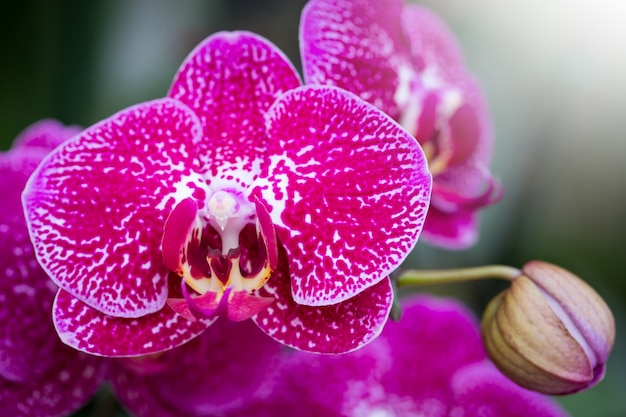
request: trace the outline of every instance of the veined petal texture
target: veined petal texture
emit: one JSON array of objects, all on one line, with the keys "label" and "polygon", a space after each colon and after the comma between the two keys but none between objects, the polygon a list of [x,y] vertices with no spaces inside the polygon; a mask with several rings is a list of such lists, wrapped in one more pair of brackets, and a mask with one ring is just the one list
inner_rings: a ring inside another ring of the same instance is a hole
[{"label": "veined petal texture", "polygon": [[313,306],[330,305],[349,299],[386,278],[404,259],[416,243],[424,222],[431,192],[431,178],[423,152],[417,142],[387,115],[345,90],[324,86],[305,86],[290,91],[277,100],[268,116],[269,154],[261,179],[257,182],[255,192],[260,193],[267,202],[280,240],[287,252],[293,297],[296,303]]},{"label": "veined petal texture", "polygon": [[40,264],[56,284],[87,304],[112,316],[136,317],[160,310],[166,302],[168,269],[162,261],[159,247],[165,218],[176,201],[201,191],[198,178],[199,164],[192,152],[202,133],[197,117],[183,104],[171,99],[161,99],[131,107],[83,131],[47,157],[29,180],[23,195],[26,218]]},{"label": "veined petal texture", "polygon": [[209,37],[197,46],[182,64],[175,77],[168,96],[185,103],[196,113],[202,123],[204,140],[197,145],[195,152],[203,159],[203,174],[237,184],[245,189],[259,173],[261,159],[265,156],[267,145],[264,116],[276,98],[284,92],[300,85],[300,79],[292,65],[280,50],[263,38],[249,31],[218,32]]}]

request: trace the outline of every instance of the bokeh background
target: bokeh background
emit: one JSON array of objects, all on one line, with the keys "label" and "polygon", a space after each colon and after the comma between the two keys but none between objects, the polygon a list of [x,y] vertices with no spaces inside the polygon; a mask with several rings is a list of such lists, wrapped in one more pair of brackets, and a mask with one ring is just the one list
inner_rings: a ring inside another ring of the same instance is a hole
[{"label": "bokeh background", "polygon": [[[529,259],[541,259],[562,265],[591,283],[608,302],[617,318],[618,336],[605,381],[592,390],[573,396],[558,398],[574,417],[622,417],[626,415],[626,278],[626,113],[626,4],[621,0],[528,0],[521,2],[503,2],[495,0],[426,0],[421,3],[438,12],[456,34],[465,52],[468,66],[482,82],[493,113],[496,135],[493,169],[505,187],[505,199],[483,212],[480,244],[468,251],[446,252],[419,244],[407,264],[422,267],[446,267],[498,263],[520,266]],[[129,105],[164,96],[179,64],[198,42],[215,31],[242,29],[257,32],[275,42],[299,67],[298,34],[299,15],[305,0],[65,0],[32,0],[0,3],[0,150],[7,149],[15,136],[29,124],[41,118],[54,117],[66,123],[88,126]],[[437,293],[457,295],[478,311],[502,285],[488,282],[431,289]],[[111,415],[111,410],[104,410],[95,401],[80,413],[86,416]]]}]

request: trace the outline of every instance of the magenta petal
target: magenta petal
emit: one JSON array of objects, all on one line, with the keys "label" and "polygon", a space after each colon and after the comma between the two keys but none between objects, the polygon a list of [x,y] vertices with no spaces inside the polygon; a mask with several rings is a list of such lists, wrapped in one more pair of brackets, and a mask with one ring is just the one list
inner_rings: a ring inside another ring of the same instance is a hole
[{"label": "magenta petal", "polygon": [[437,75],[449,80],[457,73],[464,72],[464,58],[460,47],[454,35],[446,25],[436,14],[424,7],[414,4],[406,4],[403,9],[401,22],[397,20],[396,24],[400,23],[409,41],[413,62],[421,62],[423,66],[437,69]]},{"label": "magenta petal", "polygon": [[182,275],[183,271],[181,261],[181,254],[187,241],[190,232],[195,223],[198,210],[198,205],[193,198],[186,198],[176,205],[168,216],[165,222],[163,236],[161,242],[161,250],[163,257],[163,262],[170,270]]},{"label": "magenta petal", "polygon": [[280,342],[300,350],[321,353],[344,353],[358,349],[377,337],[387,320],[393,299],[393,294],[389,279],[385,278],[378,283],[350,299],[334,305],[316,307],[301,305],[295,302],[292,297],[289,282],[289,273],[284,253],[281,249],[278,267],[266,285],[259,290],[259,295],[273,297],[276,301],[252,318],[264,332]]},{"label": "magenta petal", "polygon": [[49,354],[54,358],[53,365],[44,372],[39,375],[21,383],[13,383],[0,378],[0,415],[15,417],[40,417],[63,416],[71,414],[89,401],[95,393],[102,381],[103,375],[100,358],[78,352],[64,345],[54,338],[55,343],[54,350]]},{"label": "magenta petal", "polygon": [[479,142],[481,133],[479,123],[473,107],[467,104],[462,104],[450,118],[448,122],[450,130],[450,136],[449,145],[451,148],[451,156],[448,162],[451,165],[458,165],[463,163],[469,159],[474,152]]},{"label": "magenta petal", "polygon": [[312,0],[306,5],[302,13],[300,28],[300,46],[306,83],[332,85],[344,88],[355,93],[365,100],[374,104],[396,119],[400,112],[394,97],[397,88],[400,83],[399,69],[409,64],[409,47],[400,24],[403,2],[398,0]]},{"label": "magenta petal", "polygon": [[28,148],[22,148],[0,154],[0,193],[3,197],[0,215],[0,377],[13,381],[24,381],[39,375],[55,361],[52,352],[57,341],[50,315],[52,303],[56,289],[37,262],[27,229],[20,198],[21,192],[29,176],[45,155],[42,149]]},{"label": "magenta petal", "polygon": [[83,129],[77,126],[66,126],[54,119],[45,119],[34,123],[25,129],[15,140],[11,149],[17,149],[26,147],[31,148],[42,148],[49,151],[71,137],[79,133]]},{"label": "magenta petal", "polygon": [[167,306],[158,312],[137,318],[119,318],[106,315],[90,307],[63,290],[59,290],[53,308],[53,316],[55,327],[62,341],[75,349],[96,355],[105,356],[132,356],[152,354],[172,349],[185,343],[202,333],[213,322],[205,319],[192,322],[177,314]]},{"label": "magenta petal", "polygon": [[27,183],[23,198],[28,224],[40,263],[58,285],[94,308],[111,315],[123,317],[136,317],[162,309],[167,297],[167,266],[163,263],[160,246],[164,222],[175,202],[201,190],[201,180],[196,173],[200,165],[191,152],[201,137],[201,128],[197,119],[185,105],[170,99],[161,99],[131,107],[89,128],[65,143],[46,158]]},{"label": "magenta petal", "polygon": [[254,192],[259,193],[272,209],[270,214],[277,228],[278,237],[288,253],[293,298],[298,303],[312,306],[333,304],[350,298],[382,280],[403,261],[416,242],[425,218],[431,191],[431,178],[423,152],[416,141],[387,116],[372,106],[343,90],[322,86],[305,86],[288,92],[277,100],[268,117],[268,130],[271,138],[269,163]]},{"label": "magenta petal", "polygon": [[478,213],[471,211],[461,210],[453,213],[442,211],[433,204],[431,204],[423,230],[421,240],[433,245],[451,250],[468,248],[478,241]]},{"label": "magenta petal", "polygon": [[[124,406],[137,417],[163,417],[228,415],[266,393],[267,382],[271,380],[278,361],[281,346],[261,332],[249,321],[234,323],[227,320],[220,320],[204,333],[186,345],[153,358],[135,358],[116,361],[110,380],[114,390]],[[149,366],[155,361],[157,366]]]},{"label": "magenta petal", "polygon": [[417,403],[432,398],[450,405],[450,380],[457,370],[464,366],[485,359],[485,354],[482,345],[478,323],[472,313],[458,302],[426,296],[413,296],[403,301],[403,314],[398,322],[388,322],[380,337],[392,346],[394,366],[387,372],[382,380],[387,390],[401,397],[410,395]]},{"label": "magenta petal", "polygon": [[452,386],[457,404],[463,417],[503,416],[510,417],[566,417],[567,415],[555,402],[546,397],[518,386],[505,377],[488,361],[473,364],[462,369],[457,373],[452,381]]},{"label": "magenta petal", "polygon": [[[237,31],[233,32],[219,32],[207,38],[192,51],[181,66],[174,80],[168,95],[187,104],[199,117],[204,129],[204,140],[196,146],[195,150],[203,159],[206,175],[238,182],[245,188],[258,173],[258,160],[265,155],[267,144],[264,116],[275,99],[283,92],[300,85],[300,80],[293,66],[280,50],[268,41],[250,32]],[[251,173],[249,178],[241,177],[241,171]]]}]

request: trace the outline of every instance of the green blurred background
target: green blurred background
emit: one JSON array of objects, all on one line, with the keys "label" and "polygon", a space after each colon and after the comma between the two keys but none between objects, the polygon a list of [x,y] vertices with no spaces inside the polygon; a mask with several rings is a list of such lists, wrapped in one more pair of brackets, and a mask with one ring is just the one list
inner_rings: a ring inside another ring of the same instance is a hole
[{"label": "green blurred background", "polygon": [[[626,254],[626,94],[626,4],[621,0],[527,0],[522,2],[431,0],[423,2],[441,15],[450,26],[464,48],[468,66],[483,83],[495,120],[496,140],[493,169],[505,187],[505,198],[497,205],[484,211],[480,243],[470,251],[454,252],[436,250],[420,244],[408,261],[411,266],[444,267],[499,263],[520,266],[529,259],[541,259],[562,265],[591,283],[608,302],[617,318],[618,336],[605,381],[593,389],[575,396],[558,398],[574,417],[626,417],[626,277],[623,272]],[[297,32],[299,15],[305,0],[65,0],[53,1],[33,0],[0,4],[0,149],[7,149],[15,136],[30,123],[49,116],[70,124],[90,125],[125,107],[165,95],[177,67],[198,42],[215,31],[241,29],[258,32],[280,46],[299,68]],[[492,282],[432,289],[437,292],[457,295],[479,311],[501,286]],[[96,400],[81,415],[106,415]]]}]

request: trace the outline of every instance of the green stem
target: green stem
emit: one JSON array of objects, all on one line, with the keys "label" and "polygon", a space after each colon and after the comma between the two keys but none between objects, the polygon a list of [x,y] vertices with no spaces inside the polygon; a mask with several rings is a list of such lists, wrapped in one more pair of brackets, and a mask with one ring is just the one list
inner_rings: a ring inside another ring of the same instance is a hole
[{"label": "green stem", "polygon": [[397,279],[397,286],[400,287],[445,284],[472,281],[493,278],[505,279],[510,281],[522,273],[519,269],[503,265],[489,265],[483,266],[453,269],[433,270],[405,270],[400,273]]}]

